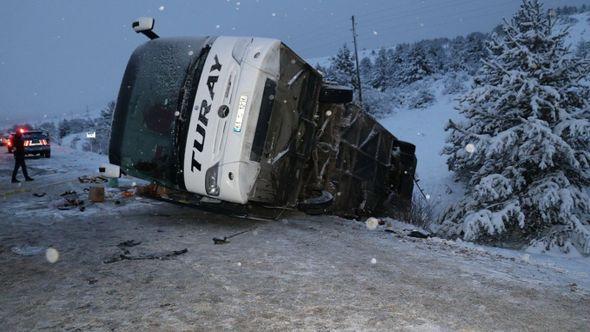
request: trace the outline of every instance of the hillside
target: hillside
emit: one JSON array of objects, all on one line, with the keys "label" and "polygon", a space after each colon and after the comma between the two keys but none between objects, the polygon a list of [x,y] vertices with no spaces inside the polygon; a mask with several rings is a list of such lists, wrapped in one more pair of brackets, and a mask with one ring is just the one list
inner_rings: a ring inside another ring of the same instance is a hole
[{"label": "hillside", "polygon": [[[452,172],[448,170],[445,157],[441,153],[447,134],[443,128],[449,119],[458,120],[460,116],[455,109],[458,104],[458,100],[469,87],[473,75],[465,71],[455,72],[450,70],[445,73],[438,73],[409,85],[403,85],[379,91],[381,100],[390,100],[406,93],[413,93],[416,88],[427,87],[431,94],[432,101],[421,107],[412,107],[402,104],[390,104],[388,110],[376,115],[382,124],[400,139],[414,143],[417,147],[416,152],[418,161],[417,172],[418,183],[424,191],[428,202],[428,206],[432,211],[432,218],[436,219],[441,212],[452,203],[456,202],[462,195],[464,191],[461,184],[454,181]],[[581,43],[590,40],[590,13],[586,12],[561,18],[557,25],[558,29],[569,26],[566,42],[574,52]],[[461,75],[463,81],[458,84],[455,91],[448,92],[449,81],[456,81],[457,75]],[[329,58],[311,60],[317,62],[324,68],[329,67]],[[419,193],[416,198],[421,199]]]}]

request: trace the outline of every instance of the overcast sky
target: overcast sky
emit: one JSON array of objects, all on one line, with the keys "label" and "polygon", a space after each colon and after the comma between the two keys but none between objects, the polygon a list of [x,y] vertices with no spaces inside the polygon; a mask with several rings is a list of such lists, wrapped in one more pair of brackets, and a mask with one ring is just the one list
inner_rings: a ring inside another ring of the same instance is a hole
[{"label": "overcast sky", "polygon": [[[162,0],[158,1],[146,0],[125,1],[115,0],[78,1],[72,0],[2,0],[0,16],[0,123],[6,124],[33,119],[85,113],[86,108],[99,109],[110,100],[115,100],[126,62],[133,49],[147,39],[131,30],[130,23],[139,16],[152,16],[156,18],[156,31],[162,36],[189,35],[228,35],[273,37],[281,39],[306,58],[332,55],[342,44],[351,42],[350,15],[357,15],[360,48],[369,49],[433,37],[450,37],[476,31],[488,31],[505,17],[511,16],[521,0],[228,0]],[[545,0],[546,7],[590,3],[590,0]]]}]

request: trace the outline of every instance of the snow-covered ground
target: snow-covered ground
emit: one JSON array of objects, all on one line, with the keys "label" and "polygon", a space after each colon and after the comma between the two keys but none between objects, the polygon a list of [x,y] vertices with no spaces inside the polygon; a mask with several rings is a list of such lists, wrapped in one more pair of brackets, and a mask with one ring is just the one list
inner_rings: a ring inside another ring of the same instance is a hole
[{"label": "snow-covered ground", "polygon": [[568,46],[573,49],[582,41],[590,41],[590,12],[571,15],[569,20],[560,22],[557,27],[558,31],[567,28],[568,30],[568,35],[566,39]]},{"label": "snow-covered ground", "polygon": [[61,144],[62,146],[74,149],[84,151],[83,146],[87,139],[86,136],[87,133],[83,132],[81,133],[76,133],[67,135],[61,139]]},{"label": "snow-covered ground", "polygon": [[455,109],[457,102],[457,95],[445,95],[441,92],[443,88],[442,80],[434,81],[433,88],[436,100],[433,104],[423,109],[407,109],[397,110],[379,121],[399,139],[410,142],[416,145],[416,154],[418,162],[416,175],[419,180],[419,184],[425,193],[436,214],[458,199],[463,193],[463,187],[453,180],[453,175],[448,169],[445,156],[441,155],[447,133],[443,130],[449,119],[458,120],[460,116]]},{"label": "snow-covered ground", "polygon": [[[91,186],[77,181],[80,175],[93,175],[106,157],[55,146],[51,159],[27,159],[34,182],[15,185],[8,183],[12,160],[9,154],[0,154],[0,172],[4,180],[0,185],[0,320],[4,330],[222,330],[473,330],[585,330],[590,324],[590,260],[586,258],[543,255],[491,248],[435,238],[421,239],[403,236],[412,226],[389,220],[395,233],[387,233],[384,225],[371,230],[362,223],[333,217],[284,216],[280,221],[257,221],[237,219],[133,196],[123,197],[119,189],[108,190],[106,203],[89,204],[85,210],[60,211],[56,207],[64,190],[75,190],[85,199],[84,188]],[[187,253],[165,260],[125,260],[109,264],[103,262],[123,253],[116,245],[131,239],[141,244],[127,248],[131,256],[186,249]],[[214,245],[211,238],[227,236],[245,230],[249,231],[233,238],[226,245]],[[408,130],[407,134],[427,139]]]}]

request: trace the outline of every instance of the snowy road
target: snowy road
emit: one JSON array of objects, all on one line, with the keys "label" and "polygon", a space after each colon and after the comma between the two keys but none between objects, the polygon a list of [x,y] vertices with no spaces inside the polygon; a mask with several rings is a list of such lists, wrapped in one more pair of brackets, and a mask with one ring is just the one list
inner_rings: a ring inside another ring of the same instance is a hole
[{"label": "snowy road", "polygon": [[[556,266],[530,256],[469,247],[462,244],[438,239],[423,240],[397,236],[378,229],[370,232],[362,223],[330,217],[290,216],[275,222],[245,221],[145,199],[120,198],[115,190],[110,192],[106,203],[88,206],[85,211],[61,211],[56,209],[61,193],[67,190],[82,192],[85,185],[76,181],[77,175],[92,174],[103,157],[55,147],[52,159],[28,159],[34,182],[18,186],[8,184],[12,160],[5,152],[0,154],[1,193],[0,240],[0,320],[3,330],[278,330],[549,330],[587,331],[590,324],[590,279],[586,271]],[[125,260],[109,264],[102,262],[121,253],[116,244],[130,240],[142,243],[127,249],[134,255],[185,249],[189,252],[167,260]],[[230,244],[214,245],[212,239],[253,228],[251,231],[231,239]],[[48,263],[44,250],[50,246],[60,254],[55,264]],[[589,263],[587,259],[578,259],[577,264]],[[33,193],[47,193],[42,197],[34,197]]]}]

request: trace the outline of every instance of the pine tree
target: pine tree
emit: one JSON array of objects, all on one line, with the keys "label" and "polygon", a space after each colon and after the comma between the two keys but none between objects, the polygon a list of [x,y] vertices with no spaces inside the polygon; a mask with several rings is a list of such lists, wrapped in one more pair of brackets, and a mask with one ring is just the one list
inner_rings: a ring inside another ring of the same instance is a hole
[{"label": "pine tree", "polygon": [[106,153],[108,149],[109,139],[110,141],[111,128],[112,120],[115,108],[115,102],[111,100],[101,111],[100,117],[96,121],[96,139],[93,141],[95,145],[92,151],[98,151],[101,153]]},{"label": "pine tree", "polygon": [[392,86],[393,74],[393,61],[389,57],[385,48],[381,48],[378,52],[373,68],[373,70],[370,81],[372,87],[380,91],[384,91],[388,87]]},{"label": "pine tree", "polygon": [[588,41],[583,40],[579,42],[577,46],[576,55],[581,58],[589,58],[590,56],[590,42]]},{"label": "pine tree", "polygon": [[388,86],[394,87],[398,87],[402,85],[405,81],[404,76],[406,67],[409,62],[409,54],[410,48],[409,44],[398,44],[395,49],[389,49],[387,53],[389,59],[391,64],[391,81]]},{"label": "pine tree", "polygon": [[434,73],[434,70],[429,62],[427,58],[426,51],[423,44],[415,44],[412,48],[409,55],[407,65],[403,69],[403,81],[409,84],[420,80]]},{"label": "pine tree", "polygon": [[345,43],[342,48],[340,48],[338,52],[335,56],[330,59],[331,64],[327,74],[327,78],[332,81],[345,85],[350,85],[357,90],[358,86],[356,81],[355,70],[354,58],[350,50]]},{"label": "pine tree", "polygon": [[360,62],[359,65],[359,69],[363,85],[369,80],[372,74],[373,68],[373,64],[370,58],[368,57],[363,57]]},{"label": "pine tree", "polygon": [[59,140],[60,139],[70,134],[71,130],[70,121],[66,119],[63,120],[58,123]]},{"label": "pine tree", "polygon": [[497,240],[518,237],[522,240],[545,235],[545,242],[563,245],[568,241],[575,243],[582,252],[590,253],[590,233],[589,228],[590,198],[585,191],[590,184],[590,110],[588,102],[589,88],[580,82],[590,73],[588,63],[572,56],[565,44],[566,31],[555,32],[553,18],[544,12],[538,0],[523,0],[520,9],[510,21],[505,21],[502,35],[494,35],[488,46],[490,56],[475,80],[474,89],[464,97],[459,107],[466,120],[457,124],[450,122],[446,129],[450,131],[443,153],[447,155],[449,169],[466,182],[466,194],[459,202],[445,211],[441,218],[440,232],[449,236],[460,236],[468,240]]}]

